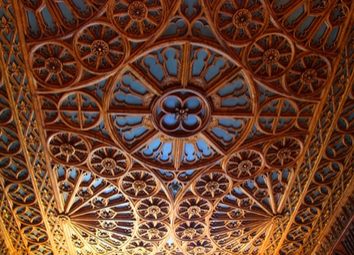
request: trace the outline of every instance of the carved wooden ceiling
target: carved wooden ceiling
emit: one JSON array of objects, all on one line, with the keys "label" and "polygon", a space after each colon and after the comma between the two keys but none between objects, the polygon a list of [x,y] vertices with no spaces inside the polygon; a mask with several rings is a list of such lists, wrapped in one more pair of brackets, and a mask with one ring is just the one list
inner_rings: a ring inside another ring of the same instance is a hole
[{"label": "carved wooden ceiling", "polygon": [[109,255],[223,255],[234,254],[251,255],[330,254],[354,213],[354,88],[353,84],[354,18],[352,1],[345,0],[35,0],[1,0],[0,13],[1,76],[0,89],[0,254]]}]

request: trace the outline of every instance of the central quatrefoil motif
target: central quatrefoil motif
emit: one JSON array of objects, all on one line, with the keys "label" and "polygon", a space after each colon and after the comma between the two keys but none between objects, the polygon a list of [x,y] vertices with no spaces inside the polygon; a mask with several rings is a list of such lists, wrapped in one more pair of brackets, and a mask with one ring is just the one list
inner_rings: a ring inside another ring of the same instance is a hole
[{"label": "central quatrefoil motif", "polygon": [[156,128],[168,136],[175,138],[184,138],[193,136],[202,131],[208,124],[211,118],[211,109],[209,101],[198,91],[191,89],[176,89],[163,94],[153,107],[153,118]]}]

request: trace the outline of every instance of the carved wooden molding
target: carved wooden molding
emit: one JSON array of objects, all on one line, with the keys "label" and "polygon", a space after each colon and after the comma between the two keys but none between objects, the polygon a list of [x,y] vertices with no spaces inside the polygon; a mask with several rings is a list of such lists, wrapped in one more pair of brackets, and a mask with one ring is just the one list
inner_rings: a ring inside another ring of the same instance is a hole
[{"label": "carved wooden molding", "polygon": [[353,54],[354,42],[352,1],[263,1],[159,0],[145,1],[121,0],[47,1],[2,0],[0,16],[1,74],[0,97],[0,225],[2,244],[13,254],[123,254],[127,255],[228,254],[329,254],[334,242],[331,232],[340,207],[353,186],[354,100]]}]

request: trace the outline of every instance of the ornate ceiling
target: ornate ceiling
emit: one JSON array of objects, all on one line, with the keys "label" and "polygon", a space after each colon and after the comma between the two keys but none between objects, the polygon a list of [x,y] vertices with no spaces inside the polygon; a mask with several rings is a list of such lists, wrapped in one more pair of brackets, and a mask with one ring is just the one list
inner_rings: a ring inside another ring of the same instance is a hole
[{"label": "ornate ceiling", "polygon": [[0,87],[0,254],[109,255],[227,255],[234,254],[251,255],[330,254],[354,213],[354,88],[353,84],[354,20],[352,0],[138,0],[0,0],[1,79]]}]

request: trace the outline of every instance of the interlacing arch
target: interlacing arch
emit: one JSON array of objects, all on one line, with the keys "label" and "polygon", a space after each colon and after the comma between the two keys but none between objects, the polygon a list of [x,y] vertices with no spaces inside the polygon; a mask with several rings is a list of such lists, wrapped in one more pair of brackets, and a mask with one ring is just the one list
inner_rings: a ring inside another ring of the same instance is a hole
[{"label": "interlacing arch", "polygon": [[329,254],[354,212],[353,148],[354,112],[353,62],[354,42],[352,0],[329,1],[216,0],[84,0],[80,1],[18,0],[0,0],[0,41],[2,53],[0,85],[0,237],[9,254],[152,255],[226,255],[233,254],[252,255]]}]

